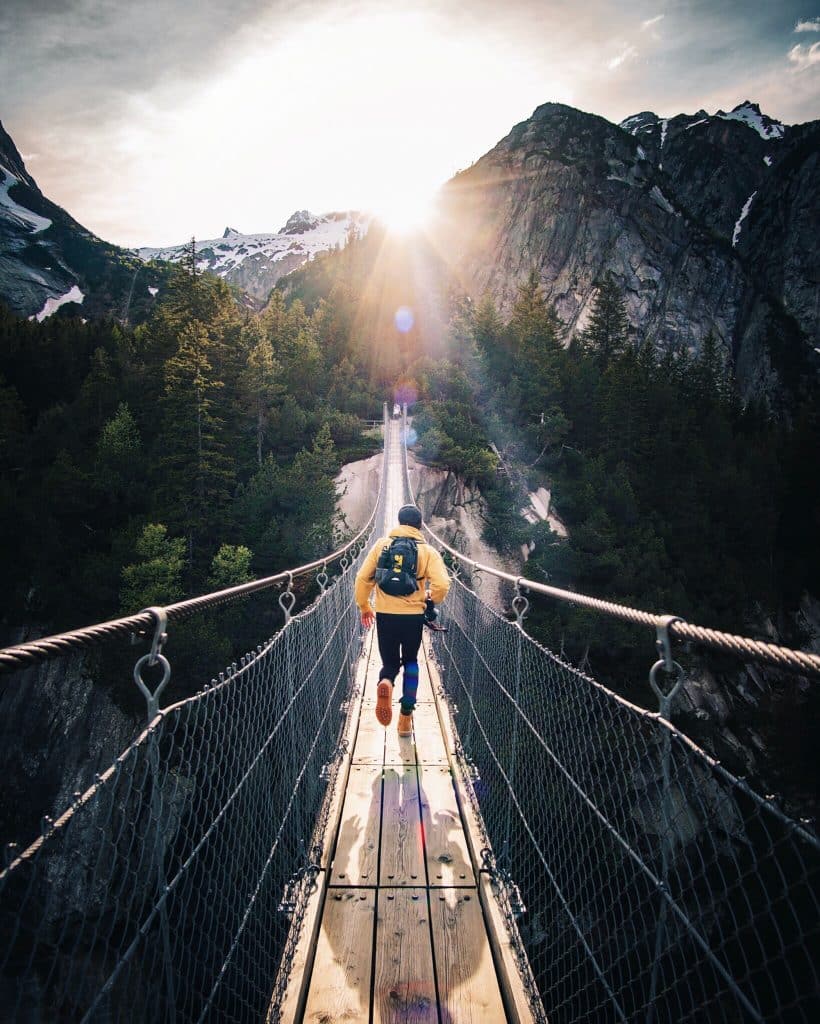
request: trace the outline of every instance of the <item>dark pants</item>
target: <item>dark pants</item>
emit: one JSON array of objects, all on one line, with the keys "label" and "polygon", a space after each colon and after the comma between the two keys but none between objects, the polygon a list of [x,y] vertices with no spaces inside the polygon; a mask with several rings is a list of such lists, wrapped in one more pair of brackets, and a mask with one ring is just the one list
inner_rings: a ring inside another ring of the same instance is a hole
[{"label": "dark pants", "polygon": [[424,616],[383,613],[376,613],[376,620],[379,652],[382,660],[379,678],[389,680],[393,683],[399,671],[400,667],[404,666],[401,708],[403,713],[408,714],[415,708],[418,680],[418,670],[417,657],[423,632]]}]

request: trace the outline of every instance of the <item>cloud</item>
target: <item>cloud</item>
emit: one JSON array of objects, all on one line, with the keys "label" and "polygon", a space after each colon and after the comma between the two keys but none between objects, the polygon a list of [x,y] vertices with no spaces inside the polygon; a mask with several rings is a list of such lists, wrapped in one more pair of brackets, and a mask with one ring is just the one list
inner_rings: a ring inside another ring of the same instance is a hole
[{"label": "cloud", "polygon": [[641,22],[641,30],[644,31],[660,22],[666,16],[663,14],[659,14],[659,15]]},{"label": "cloud", "polygon": [[788,52],[788,59],[794,66],[794,70],[799,71],[803,71],[816,64],[820,63],[820,41],[814,43],[810,46],[801,44],[796,45]]},{"label": "cloud", "polygon": [[634,46],[628,45],[623,48],[620,54],[610,60],[607,64],[608,70],[614,70],[621,66],[624,62],[637,56],[638,52]]},{"label": "cloud", "polygon": [[802,20],[797,22],[793,31],[797,33],[806,32],[820,32],[820,18],[816,18],[811,20]]}]

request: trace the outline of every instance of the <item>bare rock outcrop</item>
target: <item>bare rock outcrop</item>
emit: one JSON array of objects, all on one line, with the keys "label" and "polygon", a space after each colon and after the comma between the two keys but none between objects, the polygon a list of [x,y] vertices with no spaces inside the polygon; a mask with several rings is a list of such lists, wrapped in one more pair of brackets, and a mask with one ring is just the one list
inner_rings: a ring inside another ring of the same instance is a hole
[{"label": "bare rock outcrop", "polygon": [[[633,343],[653,342],[660,350],[699,350],[708,334],[713,331],[743,395],[763,397],[772,406],[789,405],[796,394],[817,385],[817,245],[804,234],[813,219],[797,214],[817,205],[817,188],[809,146],[781,140],[777,167],[763,162],[776,142],[762,139],[750,126],[726,114],[710,131],[678,125],[660,160],[660,135],[667,135],[667,124],[657,127],[655,147],[641,134],[564,105],[545,103],[471,167],[445,185],[436,244],[474,299],[489,292],[505,315],[511,309],[519,285],[533,268],[572,335],[585,327],[601,276],[610,273],[624,294]],[[699,145],[710,153],[722,202],[698,203],[709,183],[693,175],[699,160],[688,152]],[[749,144],[741,162],[745,178],[724,196],[720,182],[728,175],[735,135]],[[763,248],[783,256],[784,268],[771,278],[754,269]],[[765,174],[771,188],[761,191],[733,245],[734,227],[758,180]],[[767,223],[765,246],[755,240]]]}]

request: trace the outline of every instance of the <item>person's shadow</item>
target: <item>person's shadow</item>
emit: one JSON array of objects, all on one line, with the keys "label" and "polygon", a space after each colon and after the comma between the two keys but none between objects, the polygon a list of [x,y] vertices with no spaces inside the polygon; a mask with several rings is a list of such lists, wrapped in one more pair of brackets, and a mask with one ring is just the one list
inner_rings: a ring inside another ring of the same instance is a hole
[{"label": "person's shadow", "polygon": [[[398,766],[351,766],[372,773],[367,819],[355,814],[346,818],[338,837],[327,899],[339,901],[341,913],[359,914],[353,926],[322,928],[322,934],[329,944],[334,962],[344,973],[347,990],[336,995],[335,1006],[309,1007],[304,1019],[311,1024],[330,1019],[367,1019],[372,992],[374,1024],[430,1023],[439,1021],[435,976],[444,1005],[441,1010],[441,1024],[453,1021],[452,1007],[460,1004],[458,992],[482,964],[486,939],[481,928],[462,926],[463,902],[477,899],[472,867],[465,857],[465,840],[458,838],[463,829],[455,800],[447,807],[434,807],[424,789],[425,772],[450,773],[441,766],[418,765],[418,786],[412,765]],[[407,884],[383,887],[374,892],[384,866],[378,861],[385,845],[384,829],[397,826],[382,821],[383,807],[389,803],[400,832],[389,840],[395,849],[396,877]],[[430,917],[433,921],[435,973],[430,960]],[[362,929],[371,928],[376,950],[362,935]],[[395,912],[404,900],[403,913]],[[418,832],[410,835],[410,822]],[[345,882],[352,888],[335,887]]]}]

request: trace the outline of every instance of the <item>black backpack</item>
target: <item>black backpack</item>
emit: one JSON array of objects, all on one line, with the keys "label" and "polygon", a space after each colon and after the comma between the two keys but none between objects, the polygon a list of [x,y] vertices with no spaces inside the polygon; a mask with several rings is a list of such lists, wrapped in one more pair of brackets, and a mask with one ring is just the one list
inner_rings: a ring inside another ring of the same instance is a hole
[{"label": "black backpack", "polygon": [[418,590],[417,569],[417,541],[408,537],[397,537],[384,547],[380,555],[375,572],[375,584],[385,593],[392,596],[409,596]]}]

